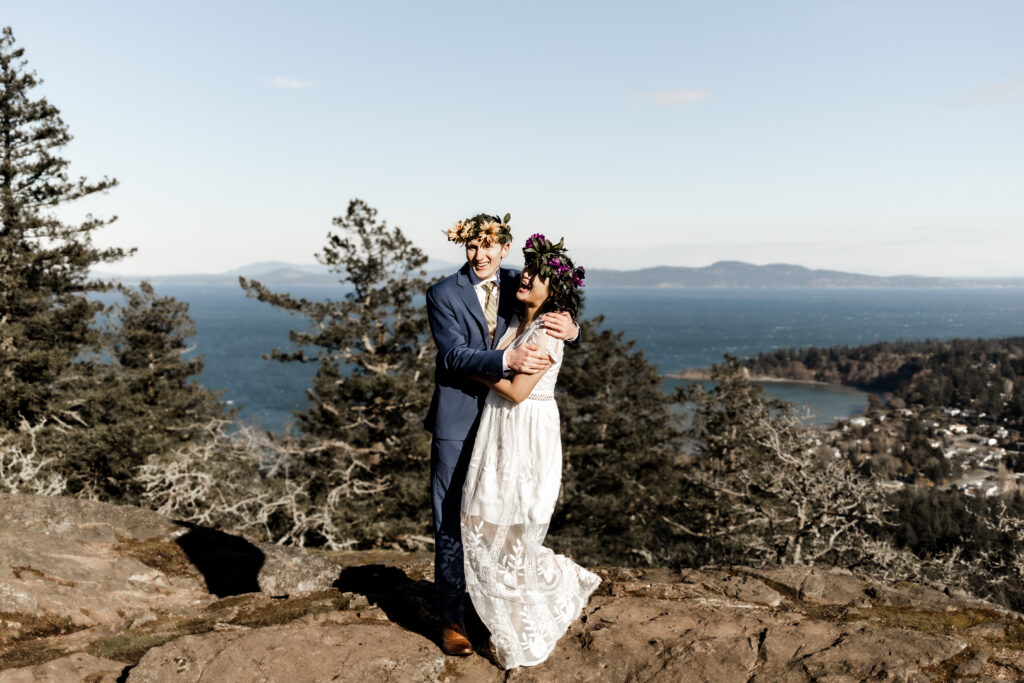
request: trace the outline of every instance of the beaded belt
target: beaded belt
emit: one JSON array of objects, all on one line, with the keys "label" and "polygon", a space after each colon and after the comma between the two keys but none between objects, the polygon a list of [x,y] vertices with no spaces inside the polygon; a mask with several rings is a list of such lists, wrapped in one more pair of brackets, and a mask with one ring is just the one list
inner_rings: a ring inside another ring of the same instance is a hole
[{"label": "beaded belt", "polygon": [[535,394],[530,394],[527,399],[538,400],[553,400],[555,396],[551,395]]}]

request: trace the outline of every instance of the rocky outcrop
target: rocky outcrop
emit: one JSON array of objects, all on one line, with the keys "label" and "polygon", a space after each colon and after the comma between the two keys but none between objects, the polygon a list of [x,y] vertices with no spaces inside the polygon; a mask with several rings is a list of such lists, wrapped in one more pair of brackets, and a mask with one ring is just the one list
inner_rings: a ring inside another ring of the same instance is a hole
[{"label": "rocky outcrop", "polygon": [[[220,597],[242,594],[260,595],[261,587],[273,596],[327,589],[338,576],[338,568],[325,557],[292,549],[254,544],[218,531],[177,524],[151,511],[74,499],[0,494],[0,669],[47,662],[64,653],[87,652],[99,655],[109,650],[120,663],[118,672],[148,649],[146,644],[165,640],[152,632],[155,624],[188,623],[191,629],[205,629],[200,614],[216,614]],[[67,666],[100,666],[77,658]],[[41,674],[39,680],[59,680],[59,676]],[[14,674],[0,674],[1,681]]]},{"label": "rocky outcrop", "polygon": [[597,568],[605,583],[546,663],[506,673],[494,665],[482,626],[469,624],[478,653],[468,658],[444,657],[433,640],[438,626],[431,610],[432,565],[429,555],[392,552],[308,553],[299,549],[263,546],[215,531],[177,524],[148,511],[69,499],[0,495],[0,683],[27,681],[223,682],[228,681],[570,681],[878,681],[1024,680],[1024,622],[1019,615],[969,597],[922,585],[886,585],[836,571],[793,567],[759,570],[741,567],[682,571]]}]

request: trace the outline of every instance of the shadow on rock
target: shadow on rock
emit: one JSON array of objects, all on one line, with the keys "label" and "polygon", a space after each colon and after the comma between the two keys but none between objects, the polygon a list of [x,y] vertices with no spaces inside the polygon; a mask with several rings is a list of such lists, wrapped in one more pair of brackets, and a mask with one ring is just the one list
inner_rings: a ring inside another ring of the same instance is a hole
[{"label": "shadow on rock", "polygon": [[365,596],[370,603],[382,609],[390,620],[401,627],[421,635],[437,643],[439,638],[440,623],[434,611],[434,584],[428,581],[412,579],[401,569],[380,564],[371,564],[344,568],[333,586],[342,592],[351,592]]},{"label": "shadow on rock", "polygon": [[190,530],[174,540],[203,576],[209,592],[221,598],[246,593],[261,592],[258,577],[266,557],[259,548],[241,537],[183,522],[177,522]]}]

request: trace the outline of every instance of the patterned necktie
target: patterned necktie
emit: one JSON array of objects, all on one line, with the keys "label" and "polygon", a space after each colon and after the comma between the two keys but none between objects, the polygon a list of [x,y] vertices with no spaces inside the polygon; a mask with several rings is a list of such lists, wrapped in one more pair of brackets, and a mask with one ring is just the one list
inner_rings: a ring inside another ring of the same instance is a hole
[{"label": "patterned necktie", "polygon": [[485,318],[488,330],[491,340],[493,339],[497,325],[498,301],[498,297],[496,291],[497,284],[493,281],[488,281],[482,285],[486,293],[484,306]]}]

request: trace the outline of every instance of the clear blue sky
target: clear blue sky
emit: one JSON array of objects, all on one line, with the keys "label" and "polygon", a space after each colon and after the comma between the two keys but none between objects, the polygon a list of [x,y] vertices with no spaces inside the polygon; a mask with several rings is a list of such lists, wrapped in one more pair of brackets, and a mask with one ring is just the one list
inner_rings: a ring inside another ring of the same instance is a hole
[{"label": "clear blue sky", "polygon": [[97,241],[139,247],[138,255],[113,269],[125,273],[218,272],[261,259],[309,262],[351,197],[361,197],[437,259],[456,261],[460,255],[440,234],[455,219],[480,211],[511,212],[518,242],[534,231],[566,237],[568,247],[588,266],[705,265],[719,259],[792,263],[880,274],[1024,275],[1024,1],[1006,1],[546,2],[17,2],[2,0],[1,22],[10,26],[44,84],[40,89],[61,111],[76,138],[67,152],[74,174],[116,176],[121,187],[76,209],[121,216]]}]

